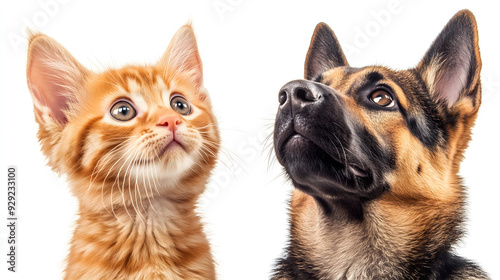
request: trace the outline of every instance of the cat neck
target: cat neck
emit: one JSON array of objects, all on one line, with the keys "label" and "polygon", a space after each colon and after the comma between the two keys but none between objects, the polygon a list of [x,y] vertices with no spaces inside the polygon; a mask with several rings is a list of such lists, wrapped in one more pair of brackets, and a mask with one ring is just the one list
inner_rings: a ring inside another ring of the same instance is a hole
[{"label": "cat neck", "polygon": [[165,196],[157,196],[135,201],[126,206],[120,205],[116,205],[112,206],[108,205],[104,208],[94,207],[80,204],[79,215],[81,219],[91,219],[94,217],[98,217],[104,222],[116,224],[116,226],[123,225],[129,225],[138,226],[144,223],[148,223],[152,222],[159,223],[174,223],[180,219],[188,219],[193,218],[192,222],[197,222],[199,219],[195,212],[196,206],[196,198],[183,199],[179,198],[172,198]]},{"label": "cat neck", "polygon": [[101,216],[107,216],[116,220],[127,223],[139,220],[154,218],[158,216],[164,219],[163,215],[175,217],[175,213],[180,213],[184,215],[188,212],[194,212],[196,207],[197,200],[204,190],[208,179],[208,174],[201,176],[196,170],[186,174],[181,178],[163,179],[152,179],[148,178],[130,179],[118,179],[112,176],[97,180],[90,178],[83,173],[80,177],[76,174],[68,179],[73,195],[79,200],[80,215],[93,214]]},{"label": "cat neck", "polygon": [[[196,199],[179,200],[161,196],[148,199],[127,207],[117,207],[100,211],[96,211],[80,205],[78,224],[74,234],[68,259],[67,279],[75,279],[70,276],[81,275],[91,275],[96,279],[153,279],[151,275],[160,275],[169,279],[181,279],[188,276],[193,279],[214,279],[215,272],[208,242],[203,231],[199,216],[195,212]],[[195,269],[187,269],[189,263],[196,263],[201,264]],[[106,267],[95,266],[95,264],[106,264]],[[103,277],[95,277],[96,274]]]}]

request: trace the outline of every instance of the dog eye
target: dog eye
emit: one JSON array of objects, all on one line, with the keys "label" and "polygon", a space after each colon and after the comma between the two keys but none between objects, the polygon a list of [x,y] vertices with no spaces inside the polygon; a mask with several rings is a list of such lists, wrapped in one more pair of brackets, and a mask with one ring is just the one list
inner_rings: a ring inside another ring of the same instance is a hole
[{"label": "dog eye", "polygon": [[389,108],[389,107],[393,107],[395,104],[394,100],[391,94],[383,90],[377,90],[370,94],[369,98],[371,101],[379,106]]},{"label": "dog eye", "polygon": [[135,108],[128,102],[126,101],[118,101],[111,107],[110,112],[111,116],[116,120],[121,121],[128,121],[132,119],[136,116],[136,112]]},{"label": "dog eye", "polygon": [[170,104],[171,108],[177,112],[182,115],[189,115],[191,112],[191,106],[190,104],[184,97],[180,96],[175,96],[171,99]]}]

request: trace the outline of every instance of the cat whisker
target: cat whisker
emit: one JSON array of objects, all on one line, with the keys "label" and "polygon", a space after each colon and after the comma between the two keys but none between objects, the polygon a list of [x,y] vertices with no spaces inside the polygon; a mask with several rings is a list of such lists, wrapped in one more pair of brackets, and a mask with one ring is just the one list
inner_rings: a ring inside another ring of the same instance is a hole
[{"label": "cat whisker", "polygon": [[202,154],[198,153],[198,155],[202,155],[203,159],[209,158],[207,154],[209,151],[213,157],[216,157],[218,162],[219,162],[229,170],[232,172],[237,169],[233,166],[236,164],[239,168],[243,169],[239,163],[233,158],[236,157],[241,161],[243,160],[236,154],[219,143],[209,138],[213,137],[212,133],[204,131],[198,131],[202,136],[202,146],[206,146],[211,149],[220,151],[218,152],[224,156],[218,156],[212,150],[208,150]]},{"label": "cat whisker", "polygon": [[[115,181],[117,180],[118,181],[117,185],[121,195],[123,205],[126,212],[130,218],[131,219],[133,219],[128,210],[124,192],[125,190],[125,184],[126,172],[122,184],[120,184],[120,175],[123,168],[128,162],[131,157],[135,154],[136,148],[135,146],[132,146],[124,155],[128,154],[128,156],[125,161],[125,162],[122,163],[122,165],[119,170],[116,178]],[[129,153],[130,151],[134,151],[133,153]],[[120,185],[124,186],[122,187],[124,188],[120,188]]]},{"label": "cat whisker", "polygon": [[[136,215],[140,220],[144,220],[143,219],[142,215],[138,208],[138,204],[136,207],[137,200],[136,202],[136,191],[137,185],[131,183],[132,175],[132,171],[130,168],[133,166],[136,159],[138,155],[139,149],[134,149],[134,153],[132,158],[128,164],[127,168],[126,169],[124,177],[127,178],[127,173],[128,175],[127,186],[128,188],[129,198]],[[125,179],[122,185],[123,185],[123,191],[125,191]],[[132,187],[134,190],[134,195],[132,195]]]},{"label": "cat whisker", "polygon": [[[149,196],[147,187],[146,186],[145,174],[146,162],[146,158],[143,150],[141,154],[141,156],[139,160],[139,166],[141,169],[141,170],[140,174],[137,174],[137,177],[141,176],[142,180],[142,188],[144,189],[146,197],[149,201]],[[144,211],[145,209],[146,211],[142,202],[142,198],[141,201],[141,205]],[[139,178],[136,178],[136,182],[137,180]]]},{"label": "cat whisker", "polygon": [[[156,176],[153,176],[153,180],[157,196],[158,195],[160,195],[160,192],[158,188],[159,183],[158,182]],[[155,158],[156,157],[158,161],[162,161],[161,160],[159,156],[160,156],[159,154],[155,154]]]},{"label": "cat whisker", "polygon": [[[148,182],[148,186],[151,193],[152,194],[148,195],[148,199],[150,206],[156,214],[156,212],[157,212],[152,203],[151,199],[153,196],[153,189],[152,187],[150,178],[155,176],[157,174],[153,174],[153,170],[152,169],[149,165],[150,165],[150,163],[146,163],[148,164],[144,166],[145,171],[144,174],[148,175],[148,171],[151,172],[151,175],[142,177],[145,179],[147,177]],[[144,185],[147,190],[145,182]]]},{"label": "cat whisker", "polygon": [[197,157],[201,159],[204,163],[207,163],[210,157],[210,155],[207,151],[203,149],[200,149],[196,151],[197,155]]},{"label": "cat whisker", "polygon": [[[134,193],[133,199],[131,198],[132,201],[135,201],[135,204],[138,208],[134,207],[135,212],[136,210],[136,215],[138,216],[140,220],[144,221],[146,219],[143,215],[144,206],[142,202],[140,185],[138,181],[139,174],[137,172],[137,168],[135,169],[136,173],[134,176],[135,177],[135,181],[133,185]],[[132,161],[131,166],[135,165],[135,163],[138,163],[137,166],[141,166],[142,155],[142,151],[136,155]],[[129,174],[129,181],[132,176],[133,172],[131,171]],[[129,193],[132,186],[132,184],[129,184]],[[139,155],[139,160],[137,161],[136,159]],[[141,207],[139,207],[139,202],[141,205]],[[141,209],[140,208],[142,207],[142,211],[140,211]]]},{"label": "cat whisker", "polygon": [[[131,146],[128,150],[123,153],[121,157],[117,160],[115,162],[108,170],[108,171],[101,185],[101,190],[102,200],[103,206],[107,209],[104,202],[104,184],[106,183],[107,179],[111,172],[114,168],[121,160],[124,156],[125,157],[130,150],[134,149],[134,146]],[[115,184],[118,177],[117,177],[111,186],[110,197],[111,210],[115,217],[118,219],[115,212],[114,211],[113,204],[114,206],[113,197],[113,188]],[[121,167],[120,170],[121,172]]]},{"label": "cat whisker", "polygon": [[[114,152],[107,155],[105,159],[105,161],[99,168],[96,174],[94,179],[96,179],[98,174],[100,174],[105,168],[109,161],[110,162],[114,156],[119,154],[119,152],[118,150]],[[108,208],[105,203],[104,200],[104,185],[106,181],[107,177],[108,176],[106,176],[101,185],[101,203],[104,208],[104,209],[108,210]],[[87,192],[91,190],[89,189],[93,186],[94,180],[92,180],[88,190],[87,191]]]},{"label": "cat whisker", "polygon": [[[117,145],[112,149],[104,156],[99,159],[89,177],[90,177],[90,183],[87,192],[89,192],[98,176],[103,169],[106,164],[111,160],[112,156],[119,153],[118,149],[125,145],[128,142],[126,141],[123,142]],[[102,160],[102,165],[101,163]]]},{"label": "cat whisker", "polygon": [[[118,153],[117,149],[126,144],[126,140],[122,143],[121,143],[115,147],[98,161],[91,174],[81,179],[80,181],[85,182],[87,182],[90,178],[90,184],[88,184],[88,189],[87,187],[86,193],[90,193],[89,192],[92,188],[94,183],[97,178],[97,176],[104,168],[106,163],[110,161],[111,157]],[[101,202],[105,209],[108,209],[105,205],[103,199]],[[103,197],[103,193],[101,191],[101,197]],[[104,163],[103,161],[104,158]]]},{"label": "cat whisker", "polygon": [[[142,210],[143,210],[145,214],[147,209],[144,206],[144,202],[142,198],[141,193],[142,189],[144,189],[147,200],[148,199],[150,206],[151,204],[150,196],[149,196],[144,174],[145,174],[144,170],[146,167],[146,159],[144,150],[142,150],[141,156],[139,161],[140,163],[144,161],[144,164],[141,164],[142,169],[140,173],[142,178],[142,186],[137,184],[143,188],[138,188],[139,198],[139,199],[141,203]],[[136,182],[137,182],[139,175],[138,173],[137,175]]]}]

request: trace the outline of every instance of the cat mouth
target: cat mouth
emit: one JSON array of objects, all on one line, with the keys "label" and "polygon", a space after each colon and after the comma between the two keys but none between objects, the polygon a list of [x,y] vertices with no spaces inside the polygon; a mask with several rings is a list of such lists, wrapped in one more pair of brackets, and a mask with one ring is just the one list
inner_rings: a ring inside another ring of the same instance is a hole
[{"label": "cat mouth", "polygon": [[156,158],[160,159],[165,155],[172,151],[181,149],[185,151],[187,151],[186,148],[182,142],[174,138],[175,139],[173,139],[165,144],[158,153],[158,157]]},{"label": "cat mouth", "polygon": [[167,150],[172,149],[179,147],[185,150],[186,150],[186,147],[179,141],[175,139],[174,139],[164,147],[164,149],[163,153],[165,153]]},{"label": "cat mouth", "polygon": [[183,143],[175,139],[171,140],[165,144],[155,152],[153,152],[154,154],[155,155],[148,159],[144,159],[136,160],[133,162],[137,165],[145,165],[162,161],[163,156],[168,156],[169,153],[174,151],[177,150],[182,150],[187,151],[186,148]]}]

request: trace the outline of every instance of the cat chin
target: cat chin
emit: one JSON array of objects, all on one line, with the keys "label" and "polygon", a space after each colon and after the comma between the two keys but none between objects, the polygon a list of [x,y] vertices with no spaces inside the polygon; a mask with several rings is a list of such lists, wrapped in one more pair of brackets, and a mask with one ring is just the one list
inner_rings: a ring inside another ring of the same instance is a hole
[{"label": "cat chin", "polygon": [[177,178],[181,177],[194,166],[196,162],[194,158],[184,150],[184,148],[178,144],[170,144],[159,160],[145,164],[138,164],[134,166],[135,174],[143,174],[141,173],[150,174],[145,176],[152,176],[158,180],[175,184]]}]

